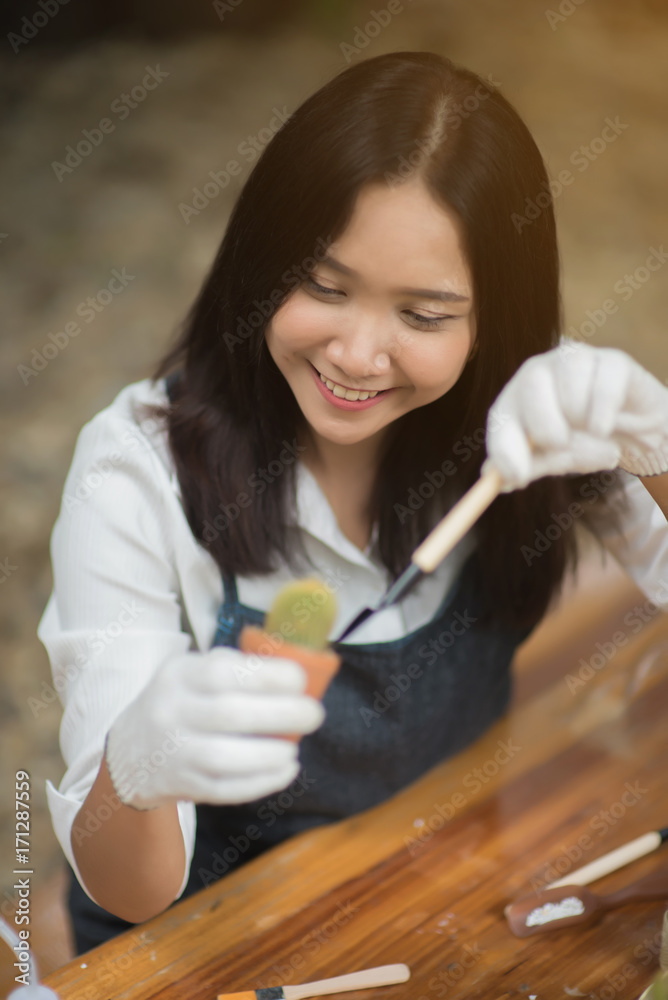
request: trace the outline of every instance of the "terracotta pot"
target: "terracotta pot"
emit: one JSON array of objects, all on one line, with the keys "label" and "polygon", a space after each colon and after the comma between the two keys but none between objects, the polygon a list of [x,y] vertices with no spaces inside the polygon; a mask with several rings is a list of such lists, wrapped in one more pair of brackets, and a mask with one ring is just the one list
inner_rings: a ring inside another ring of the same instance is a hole
[{"label": "terracotta pot", "polygon": [[[340,667],[341,657],[331,649],[319,650],[285,641],[277,645],[274,639],[260,627],[245,625],[240,632],[239,649],[247,654],[271,655],[296,661],[303,666],[307,674],[307,684],[305,693],[314,698],[322,699],[329,684]],[[299,740],[301,736],[280,734],[285,738],[295,741]]]}]

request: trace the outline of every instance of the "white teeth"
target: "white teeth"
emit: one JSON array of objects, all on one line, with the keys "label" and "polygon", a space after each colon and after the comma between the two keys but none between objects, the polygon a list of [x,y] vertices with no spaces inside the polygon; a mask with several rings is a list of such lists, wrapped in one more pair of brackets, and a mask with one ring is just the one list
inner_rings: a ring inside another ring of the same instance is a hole
[{"label": "white teeth", "polygon": [[350,401],[364,400],[375,397],[379,391],[358,391],[347,389],[325,378],[322,374],[318,373],[322,382],[339,398],[344,398]]}]

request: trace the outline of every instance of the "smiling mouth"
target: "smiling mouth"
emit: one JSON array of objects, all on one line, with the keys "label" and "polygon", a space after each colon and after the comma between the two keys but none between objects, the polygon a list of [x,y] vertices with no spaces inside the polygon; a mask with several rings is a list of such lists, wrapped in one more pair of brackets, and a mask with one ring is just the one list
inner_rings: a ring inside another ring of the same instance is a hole
[{"label": "smiling mouth", "polygon": [[309,362],[320,379],[335,396],[351,401],[364,400],[371,398],[390,390],[357,390],[346,387],[323,376],[313,364]]}]

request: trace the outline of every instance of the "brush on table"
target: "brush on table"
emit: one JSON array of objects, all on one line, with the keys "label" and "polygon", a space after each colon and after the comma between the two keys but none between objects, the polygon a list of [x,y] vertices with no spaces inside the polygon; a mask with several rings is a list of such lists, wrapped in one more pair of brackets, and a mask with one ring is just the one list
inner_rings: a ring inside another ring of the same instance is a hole
[{"label": "brush on table", "polygon": [[633,902],[668,898],[668,870],[663,870],[636,881],[616,892],[605,896],[599,896],[583,886],[569,885],[542,891],[511,904],[504,911],[511,930],[519,938],[546,931],[559,929],[588,921],[598,913]]},{"label": "brush on table", "polygon": [[293,986],[263,988],[229,994],[218,994],[216,1000],[296,1000],[329,994],[396,984],[406,982],[410,977],[410,968],[404,964],[394,964],[364,970],[336,977]]},{"label": "brush on table", "polygon": [[668,840],[668,827],[647,833],[598,858],[586,865],[544,886],[544,890],[556,888],[565,885],[585,885],[597,880],[646,855],[655,850]]}]

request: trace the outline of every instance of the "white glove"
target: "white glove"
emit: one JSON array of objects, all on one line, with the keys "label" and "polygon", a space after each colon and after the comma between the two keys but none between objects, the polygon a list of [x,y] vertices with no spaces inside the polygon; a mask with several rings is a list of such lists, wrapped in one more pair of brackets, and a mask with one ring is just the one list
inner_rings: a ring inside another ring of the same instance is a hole
[{"label": "white glove", "polygon": [[249,802],[287,786],[299,774],[298,743],[272,734],[306,734],[321,726],[325,715],[321,702],[302,694],[306,686],[306,673],[300,664],[288,659],[244,653],[232,647],[216,647],[206,653],[188,652],[168,661],[157,670],[143,690],[115,719],[107,736],[105,754],[112,783],[122,802],[140,809],[153,808],[177,799],[216,804]]},{"label": "white glove", "polygon": [[489,411],[486,434],[487,456],[482,468],[483,473],[493,464],[501,473],[504,481],[502,492],[509,492],[543,476],[590,472],[619,468],[636,475],[647,476],[668,471],[668,389],[624,351],[611,348],[597,348],[564,338],[558,347],[526,360],[502,390]]}]

